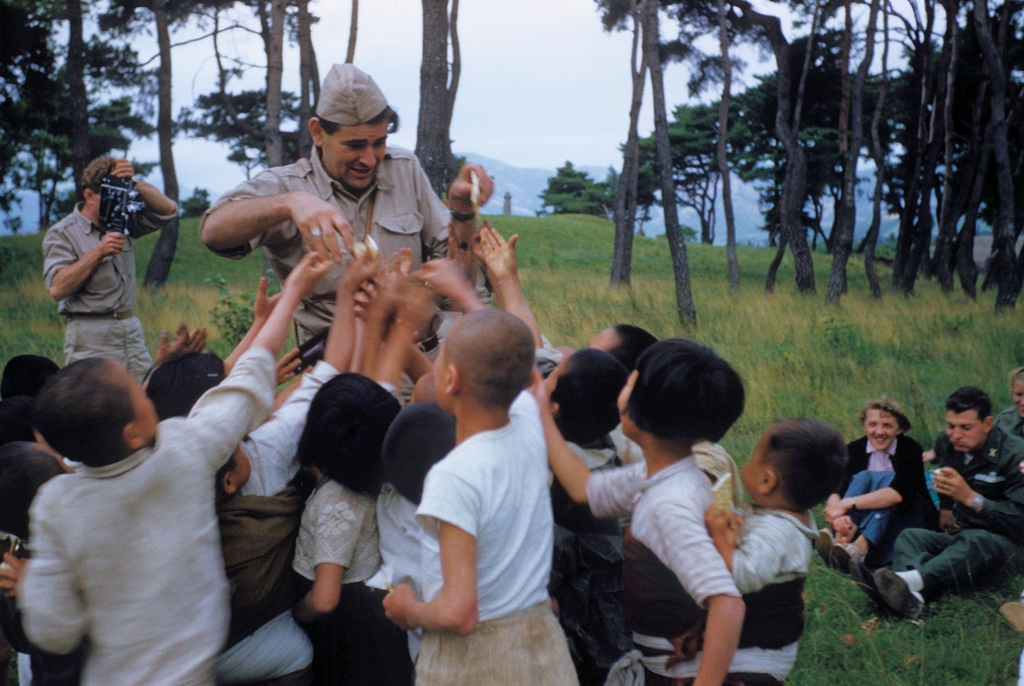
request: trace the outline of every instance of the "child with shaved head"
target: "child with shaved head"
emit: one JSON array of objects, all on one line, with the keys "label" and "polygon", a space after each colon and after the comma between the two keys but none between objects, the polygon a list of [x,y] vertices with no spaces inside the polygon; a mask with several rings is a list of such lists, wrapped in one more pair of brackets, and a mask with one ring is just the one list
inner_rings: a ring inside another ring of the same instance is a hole
[{"label": "child with shaved head", "polygon": [[416,686],[457,683],[462,684],[557,685],[578,683],[564,637],[551,611],[547,588],[552,559],[553,529],[544,434],[536,402],[524,389],[531,379],[535,343],[531,332],[521,320],[503,311],[484,309],[469,314],[454,324],[434,364],[436,389],[439,405],[456,419],[456,448],[429,471],[417,515],[424,527],[439,539],[443,584],[436,597],[420,600],[409,586],[401,584],[383,600],[388,617],[404,629],[424,628],[425,634],[416,667]]}]

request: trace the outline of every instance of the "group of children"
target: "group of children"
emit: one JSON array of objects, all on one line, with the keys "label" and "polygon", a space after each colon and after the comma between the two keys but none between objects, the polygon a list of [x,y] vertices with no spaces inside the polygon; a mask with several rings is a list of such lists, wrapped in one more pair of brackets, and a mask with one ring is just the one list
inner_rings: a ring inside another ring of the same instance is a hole
[{"label": "group of children", "polygon": [[[275,398],[278,382],[296,373],[294,353],[277,362],[298,302],[332,266],[310,253],[271,299],[261,282],[252,330],[226,362],[204,352],[186,329],[140,388],[116,363],[92,358],[52,373],[15,421],[27,431],[0,449],[0,541],[10,541],[0,574],[0,624],[9,643],[32,658],[32,684],[578,684],[777,684],[788,676],[804,626],[802,589],[817,528],[809,511],[837,488],[844,474],[847,447],[837,430],[811,419],[779,419],[767,428],[741,472],[717,443],[744,411],[744,383],[732,367],[708,347],[681,338],[662,341],[629,324],[607,329],[582,350],[552,349],[529,311],[516,272],[515,244],[484,225],[475,240],[499,308],[480,303],[464,271],[451,260],[435,260],[411,274],[407,254],[378,265],[370,255],[351,259],[337,288],[336,309],[321,359]],[[435,295],[461,311],[432,361],[414,345],[433,315]],[[741,511],[741,480],[754,504]],[[403,389],[407,377],[416,383],[410,399]]]}]

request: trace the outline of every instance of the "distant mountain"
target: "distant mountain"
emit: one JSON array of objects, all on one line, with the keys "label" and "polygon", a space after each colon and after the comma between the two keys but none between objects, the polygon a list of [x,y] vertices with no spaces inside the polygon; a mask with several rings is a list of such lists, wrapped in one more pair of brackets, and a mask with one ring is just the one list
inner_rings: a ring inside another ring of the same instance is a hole
[{"label": "distant mountain", "polygon": [[[554,169],[514,167],[498,160],[471,153],[458,153],[471,162],[483,165],[495,181],[495,191],[484,211],[490,214],[502,213],[504,194],[509,191],[512,196],[511,214],[515,215],[532,216],[543,209],[538,195],[547,187],[548,179],[557,173]],[[732,179],[733,204],[737,227],[737,240],[738,244],[765,245],[768,237],[763,229],[764,219],[759,203],[758,192],[753,185],[745,183],[734,175]],[[858,212],[855,236],[858,240],[868,231],[871,218],[870,193],[873,189],[873,169],[864,169],[858,184]],[[651,220],[643,225],[642,229],[647,236],[664,234],[663,212],[658,205],[651,209]],[[679,207],[679,221],[699,233],[700,224],[696,212],[687,208]],[[717,206],[716,244],[724,245],[726,234],[724,213],[720,197]],[[607,178],[608,167],[576,165],[577,170],[587,171],[594,180],[602,181]],[[898,230],[898,217],[883,215],[880,235],[884,237]],[[825,200],[823,222],[826,232],[831,231],[832,215],[831,200]]]}]

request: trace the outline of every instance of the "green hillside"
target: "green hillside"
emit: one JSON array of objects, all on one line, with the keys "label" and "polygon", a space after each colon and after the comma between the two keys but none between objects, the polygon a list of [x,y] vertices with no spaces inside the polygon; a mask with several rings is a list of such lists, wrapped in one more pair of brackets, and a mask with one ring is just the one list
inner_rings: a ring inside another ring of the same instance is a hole
[{"label": "green hillside", "polygon": [[[836,424],[850,440],[860,435],[855,415],[865,399],[885,393],[904,403],[914,424],[911,435],[926,445],[943,426],[943,399],[957,386],[972,384],[988,389],[998,409],[1010,404],[1005,373],[1024,362],[1024,325],[1018,313],[995,316],[992,293],[974,304],[958,293],[946,298],[933,282],[922,281],[912,298],[889,294],[880,302],[869,297],[861,260],[855,256],[850,262],[850,291],[839,308],[825,309],[822,298],[831,257],[815,255],[820,296],[806,297],[794,293],[791,260],[784,261],[774,297],[763,294],[763,277],[774,251],[754,248],[739,248],[743,285],[736,294],[728,290],[724,248],[689,246],[699,328],[684,332],[676,318],[670,256],[664,239],[636,238],[632,289],[610,290],[607,286],[613,234],[610,223],[592,217],[562,216],[541,218],[494,217],[494,224],[505,235],[520,234],[519,252],[526,295],[547,337],[556,345],[582,346],[601,329],[618,321],[639,324],[661,337],[688,335],[714,347],[741,372],[747,386],[747,412],[723,442],[739,463],[745,462],[762,429],[776,416],[811,416]],[[851,582],[815,563],[807,588],[808,629],[790,684],[1014,684],[1022,640],[998,617],[997,606],[1020,592],[1018,581],[977,597],[948,599],[936,604],[937,615],[918,623],[870,620],[868,606]],[[138,311],[152,348],[161,329],[172,329],[181,319],[193,326],[212,323],[210,312],[225,290],[245,296],[253,290],[263,264],[259,253],[238,262],[215,257],[200,244],[194,220],[183,222],[178,254],[167,288],[155,293],[140,291]],[[0,238],[0,362],[20,353],[40,353],[62,361],[63,321],[41,283],[40,235]],[[140,276],[156,239],[151,235],[138,244]],[[231,346],[212,330],[211,348],[222,354]]]}]

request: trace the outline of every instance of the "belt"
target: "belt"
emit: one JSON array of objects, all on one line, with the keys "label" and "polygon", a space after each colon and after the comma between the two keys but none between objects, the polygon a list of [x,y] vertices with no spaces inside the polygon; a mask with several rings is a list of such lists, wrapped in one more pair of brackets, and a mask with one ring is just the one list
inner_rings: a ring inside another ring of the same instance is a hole
[{"label": "belt", "polygon": [[133,308],[122,308],[117,310],[101,313],[92,313],[94,312],[82,313],[75,312],[64,314],[70,319],[110,319],[123,320],[133,317]]}]

